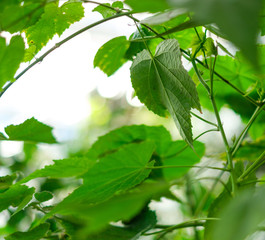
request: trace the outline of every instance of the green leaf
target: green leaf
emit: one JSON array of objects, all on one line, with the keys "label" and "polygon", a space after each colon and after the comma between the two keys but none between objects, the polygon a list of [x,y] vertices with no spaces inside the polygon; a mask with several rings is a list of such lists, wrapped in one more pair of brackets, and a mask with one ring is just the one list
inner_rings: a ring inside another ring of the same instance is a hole
[{"label": "green leaf", "polygon": [[139,12],[148,12],[153,13],[163,11],[169,8],[169,6],[166,0],[154,0],[156,1],[150,0],[140,0],[142,1],[136,0],[125,0],[125,3],[129,5],[134,11]]},{"label": "green leaf", "polygon": [[218,240],[241,240],[246,238],[250,234],[251,234],[257,230],[259,224],[261,224],[265,219],[264,203],[265,191],[264,186],[257,189],[255,195],[252,189],[245,191],[239,195],[228,204],[228,206],[223,209],[221,215],[220,213],[221,221],[217,221],[216,227],[214,233],[213,239]]},{"label": "green leaf", "polygon": [[99,48],[99,49],[96,54],[94,60],[94,67],[98,67],[105,73],[109,76],[110,76],[116,72],[116,71],[128,60],[124,58],[125,54],[128,49],[130,45],[125,36],[120,36],[122,37],[117,37],[112,39]]},{"label": "green leaf", "polygon": [[60,160],[54,160],[54,164],[46,166],[42,169],[37,170],[25,178],[20,181],[19,183],[24,183],[36,178],[42,177],[57,178],[61,178],[76,177],[81,175],[85,173],[94,163],[87,158],[79,158],[75,157],[77,158],[72,158]]},{"label": "green leaf", "polygon": [[14,76],[19,67],[21,62],[23,61],[24,53],[25,46],[23,38],[20,36],[13,36],[10,41],[10,45],[6,45],[5,39],[1,37],[0,38],[0,89],[3,87],[6,82],[14,80]]},{"label": "green leaf", "polygon": [[0,140],[7,140],[9,139],[5,137],[3,133],[0,133]]},{"label": "green leaf", "polygon": [[155,126],[135,125],[130,126],[125,126],[114,130],[98,138],[98,140],[94,143],[89,151],[87,156],[96,160],[98,158],[106,156],[106,155],[114,152],[124,145],[129,144],[135,142],[141,142],[147,140],[153,141],[156,145],[156,149],[155,151],[159,154],[161,154],[167,146],[171,139],[170,133],[162,126]]},{"label": "green leaf", "polygon": [[44,4],[42,0],[36,0],[38,1],[30,0],[24,1],[22,5],[20,1],[13,2],[4,0],[1,1],[0,14],[0,31],[4,30],[7,31],[11,33],[21,32],[26,28],[34,24],[40,17],[43,12],[43,8]]},{"label": "green leaf", "polygon": [[[113,221],[126,220],[126,221],[130,220],[140,213],[153,196],[160,193],[164,191],[167,186],[166,184],[158,182],[154,184],[145,184],[129,192],[124,193],[116,196],[108,200],[101,203],[92,205],[85,202],[82,204],[77,204],[73,205],[70,211],[75,215],[73,216],[78,216],[86,221],[87,225],[84,229],[80,231],[78,239],[82,239],[82,236],[96,232],[107,227],[109,222]],[[140,227],[131,228],[132,231],[134,228],[134,233],[137,237],[144,229],[144,227],[146,231],[152,223],[146,224],[148,223],[141,222],[144,224]],[[151,218],[147,218],[152,221]]]},{"label": "green leaf", "polygon": [[[191,166],[197,163],[199,163],[205,152],[205,148],[203,143],[196,141],[194,143],[194,147],[195,153],[191,148],[187,148],[187,144],[183,141],[176,141],[169,144],[168,143],[168,147],[161,157],[162,162],[162,166]],[[168,180],[171,180],[176,179],[182,176],[188,172],[190,168],[186,167],[179,167],[181,168],[175,167],[177,168],[169,168],[163,169],[163,173],[164,177]]]},{"label": "green leaf", "polygon": [[5,128],[5,131],[9,138],[8,140],[23,141],[39,142],[46,143],[56,143],[56,140],[52,134],[52,128],[49,126],[42,123],[33,118],[27,120],[21,124],[17,125],[10,125]]},{"label": "green leaf", "polygon": [[155,146],[154,146],[153,142],[145,141],[146,142],[129,144],[121,148],[117,151],[102,158],[91,168],[83,175],[84,180],[84,184],[75,191],[54,208],[54,212],[58,212],[62,214],[67,214],[72,213],[73,205],[80,206],[83,204],[87,205],[93,203],[101,202],[113,196],[117,192],[126,190],[142,182],[150,174],[151,170],[146,168],[153,165],[153,162],[149,162]]},{"label": "green leaf", "polygon": [[166,109],[171,114],[178,129],[184,140],[192,147],[192,135],[190,113],[191,108],[196,108],[200,111],[200,105],[198,96],[194,82],[192,80],[182,65],[181,58],[181,54],[177,40],[171,39],[164,41],[158,45],[155,55],[151,56],[149,52],[145,50],[138,54],[131,67],[131,77],[133,86],[138,97],[142,103],[143,103],[151,110],[155,113],[161,116],[166,116]]},{"label": "green leaf", "polygon": [[27,186],[21,185],[13,185],[12,187],[7,190],[3,193],[0,194],[0,212],[4,210],[10,206],[16,207],[20,205],[23,201],[24,199],[28,199],[27,197],[32,195],[34,191],[34,188],[28,188]]},{"label": "green leaf", "polygon": [[60,35],[72,24],[82,19],[84,15],[84,9],[81,2],[69,1],[65,3],[60,7],[58,7],[58,1],[48,3],[45,7],[44,12],[38,22],[34,25],[25,30],[26,35],[29,46],[35,45],[36,49],[36,53],[45,46],[52,37],[56,34]]},{"label": "green leaf", "polygon": [[[101,5],[100,5],[98,6],[91,11],[95,12],[99,12],[103,17],[103,18],[107,18],[112,16],[118,13],[114,10]],[[112,5],[108,3],[103,4],[109,6],[110,6],[117,9],[122,9],[123,7],[123,2],[119,1],[115,1],[117,2],[113,2]]]},{"label": "green leaf", "polygon": [[7,240],[39,240],[43,238],[47,232],[49,228],[50,225],[47,223],[43,223],[32,229],[27,232],[16,232],[4,238]]},{"label": "green leaf", "polygon": [[0,190],[9,188],[13,183],[16,178],[17,178],[17,174],[15,173],[11,174],[13,175],[8,175],[1,177],[0,178]]},{"label": "green leaf", "polygon": [[47,191],[42,191],[44,192],[39,192],[34,194],[34,198],[35,197],[37,201],[42,202],[48,201],[49,200],[53,198],[53,194]]}]

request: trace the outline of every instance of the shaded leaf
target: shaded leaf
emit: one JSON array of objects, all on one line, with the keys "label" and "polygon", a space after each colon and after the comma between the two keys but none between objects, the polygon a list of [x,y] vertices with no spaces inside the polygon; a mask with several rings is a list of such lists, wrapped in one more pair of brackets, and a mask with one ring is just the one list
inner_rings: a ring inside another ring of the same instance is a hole
[{"label": "shaded leaf", "polygon": [[194,82],[192,80],[182,65],[181,58],[181,54],[177,40],[171,39],[164,41],[158,45],[157,50],[154,56],[151,56],[149,52],[145,50],[138,54],[131,67],[131,77],[133,86],[138,97],[142,103],[143,103],[151,110],[155,113],[161,116],[166,116],[167,109],[171,115],[181,135],[188,144],[192,147],[192,136],[190,116],[190,112],[191,108],[196,108],[200,111],[200,105],[198,96]]},{"label": "shaded leaf", "polygon": [[124,35],[120,37],[117,37],[112,39],[99,48],[99,49],[96,54],[94,60],[94,67],[98,67],[105,73],[109,76],[110,76],[116,72],[127,60],[124,58],[125,54],[129,47],[129,43]]},{"label": "shaded leaf", "polygon": [[9,138],[8,140],[25,141],[37,142],[48,143],[56,143],[56,140],[52,134],[52,127],[49,126],[42,123],[33,118],[27,120],[21,124],[17,125],[10,125],[5,128],[5,131]]},{"label": "shaded leaf", "polygon": [[[194,145],[195,153],[191,148],[187,148],[187,144],[183,141],[176,141],[169,144],[168,143],[168,147],[167,151],[165,151],[161,157],[162,162],[162,166],[191,166],[197,163],[199,163],[205,152],[205,148],[203,143],[196,141],[195,140]],[[189,171],[190,168],[186,167],[179,167],[181,168],[175,167],[177,168],[169,168],[163,169],[163,173],[164,177],[168,180],[176,179],[182,176]]]},{"label": "shaded leaf", "polygon": [[17,174],[15,173],[11,174],[13,175],[8,175],[1,177],[0,178],[0,190],[9,188],[13,183],[16,178],[17,178]]},{"label": "shaded leaf", "polygon": [[34,196],[36,199],[37,200],[40,202],[44,202],[49,200],[53,198],[53,194],[47,191],[42,191],[44,192],[39,192],[34,194]]},{"label": "shaded leaf", "polygon": [[6,42],[4,38],[0,37],[0,89],[3,87],[6,82],[14,80],[14,76],[19,67],[21,62],[23,61],[24,53],[25,46],[23,38],[20,36],[13,36],[10,41],[9,45],[6,45]]},{"label": "shaded leaf", "polygon": [[155,141],[154,142],[156,146],[156,153],[161,154],[164,150],[164,148],[167,148],[167,144],[171,141],[171,137],[169,132],[162,126],[155,126],[135,125],[130,126],[125,126],[114,130],[98,138],[98,139],[92,146],[88,153],[88,156],[95,159],[102,157],[108,154],[112,153],[124,145],[129,144],[135,142],[141,142],[147,140]]},{"label": "shaded leaf", "polygon": [[48,230],[50,225],[47,223],[43,223],[32,229],[27,232],[16,232],[4,238],[7,240],[26,240],[24,239],[31,240],[39,240],[43,237],[44,237]]},{"label": "shaded leaf", "polygon": [[26,200],[28,196],[32,196],[33,192],[34,192],[34,188],[28,188],[27,186],[21,185],[13,185],[12,187],[7,190],[3,193],[0,194],[0,211],[2,211],[9,207],[10,206],[16,207],[20,205],[23,201],[25,198]]}]

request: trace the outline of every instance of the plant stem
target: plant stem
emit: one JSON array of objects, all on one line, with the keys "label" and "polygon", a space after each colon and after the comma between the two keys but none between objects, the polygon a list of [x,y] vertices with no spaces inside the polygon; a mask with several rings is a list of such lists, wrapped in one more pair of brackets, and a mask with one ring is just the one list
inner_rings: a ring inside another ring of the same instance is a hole
[{"label": "plant stem", "polygon": [[[187,221],[184,222],[176,225],[171,226],[167,226],[165,229],[158,231],[150,233],[146,233],[143,235],[152,235],[160,233],[167,232],[167,233],[177,229],[187,228],[189,227],[200,226],[204,226],[204,223],[199,221],[216,221],[221,220],[218,218],[197,218],[199,219],[194,219]],[[163,225],[159,225],[156,227],[160,228],[164,228],[164,226]]]},{"label": "plant stem", "polygon": [[209,169],[218,170],[230,172],[230,170],[225,168],[214,167],[208,166],[204,166],[188,165],[169,165],[167,166],[157,166],[149,167],[145,167],[145,169],[153,169],[151,170],[160,169],[175,168],[199,168],[203,169],[205,168]]},{"label": "plant stem", "polygon": [[214,126],[218,128],[218,125],[207,120],[199,116],[191,111],[191,114],[197,118],[203,121],[204,122]]},{"label": "plant stem", "polygon": [[254,163],[244,171],[242,175],[238,178],[238,182],[242,181],[243,179],[251,173],[256,170],[262,165],[265,163],[265,150]]},{"label": "plant stem", "polygon": [[220,132],[222,136],[222,138],[226,148],[227,160],[229,166],[231,171],[231,177],[232,191],[232,195],[233,197],[235,193],[237,188],[237,179],[235,174],[234,169],[230,147],[227,140],[226,136],[217,107],[215,100],[213,89],[213,77],[216,60],[216,58],[215,56],[213,65],[211,64],[212,60],[210,57],[210,78],[211,84],[210,93],[210,97],[214,111],[217,121]]},{"label": "plant stem", "polygon": [[[22,76],[30,69],[38,63],[42,61],[44,61],[42,60],[56,49],[73,38],[86,31],[98,25],[113,19],[124,16],[130,15],[133,12],[123,12],[116,15],[111,16],[111,17],[100,20],[85,27],[74,33],[68,37],[61,41],[56,44],[55,45],[55,46],[50,49],[41,56],[38,58],[31,64],[19,74],[15,77],[15,80],[17,80]],[[11,82],[7,84],[0,93],[0,98],[6,92],[9,87],[11,87],[14,82]]]},{"label": "plant stem", "polygon": [[239,137],[237,139],[234,145],[231,150],[232,154],[232,156],[234,156],[238,150],[248,131],[258,116],[263,110],[265,106],[265,102],[263,102],[262,105],[257,107],[249,121],[244,129],[241,133]]}]

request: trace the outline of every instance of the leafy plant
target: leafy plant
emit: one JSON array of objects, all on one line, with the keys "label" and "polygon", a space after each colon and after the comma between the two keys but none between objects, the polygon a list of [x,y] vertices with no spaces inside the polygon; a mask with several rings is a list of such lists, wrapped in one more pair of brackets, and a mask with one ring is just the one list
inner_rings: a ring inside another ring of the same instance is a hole
[{"label": "leafy plant", "polygon": [[[55,160],[53,164],[29,173],[25,168],[36,150],[36,144],[43,143],[52,144],[57,142],[52,133],[52,128],[32,118],[18,125],[8,125],[0,136],[1,141],[24,141],[24,169],[15,164],[9,167],[12,174],[0,177],[0,211],[7,211],[10,215],[7,226],[1,229],[1,233],[6,240],[31,239],[98,239],[102,240],[133,239],[150,236],[154,239],[236,240],[251,239],[264,230],[265,213],[263,200],[265,195],[264,185],[265,139],[264,113],[265,109],[264,78],[265,74],[264,45],[258,42],[259,37],[264,35],[264,0],[215,0],[211,1],[143,0],[116,1],[111,4],[87,0],[69,0],[61,4],[56,0],[1,0],[0,5],[0,33],[9,32],[12,36],[10,41],[0,36],[0,97],[23,75],[59,47],[82,33],[114,18],[130,18],[135,24],[136,30],[130,37],[118,36],[105,43],[98,51],[94,59],[94,67],[98,67],[110,77],[125,63],[131,61],[131,79],[135,94],[148,109],[159,116],[172,118],[183,140],[173,140],[169,131],[162,126],[132,125],[113,130],[98,138],[88,151],[69,155],[67,159]],[[163,225],[158,222],[157,213],[149,207],[153,200],[159,201],[162,196],[178,202],[185,221],[175,225]],[[39,53],[55,35],[61,36],[66,29],[83,18],[85,4],[96,4],[93,11],[101,14],[103,18],[73,33],[42,54]],[[220,109],[224,106],[239,114],[245,126],[239,135],[229,139],[224,129]],[[209,155],[209,146],[197,141],[200,137],[214,131],[219,132],[225,153],[214,148]],[[192,131],[192,116],[213,127],[194,137]],[[28,181],[44,179],[40,189],[28,186]],[[236,54],[230,53],[230,49],[223,45],[223,38],[236,48]],[[151,12],[148,18],[139,21],[135,13]],[[213,113],[214,121],[200,115],[207,110]],[[29,63],[27,67],[16,75],[21,62]],[[27,218],[27,230],[21,231],[19,226]],[[68,192],[63,199],[58,194],[58,188]],[[205,158],[214,159],[218,165],[205,163]],[[208,171],[201,177],[195,169],[202,171],[209,169],[215,172]],[[190,62],[191,70],[183,64],[184,60]],[[75,190],[66,187],[70,181]],[[205,186],[203,180],[213,181]]]}]

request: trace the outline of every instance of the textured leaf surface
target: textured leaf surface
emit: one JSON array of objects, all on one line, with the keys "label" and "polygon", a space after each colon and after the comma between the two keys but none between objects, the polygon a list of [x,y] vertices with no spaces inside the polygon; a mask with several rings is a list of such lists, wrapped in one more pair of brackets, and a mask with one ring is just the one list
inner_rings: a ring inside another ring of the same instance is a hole
[{"label": "textured leaf surface", "polygon": [[2,211],[9,207],[10,206],[16,207],[20,205],[23,201],[25,199],[29,196],[33,196],[32,195],[34,191],[34,188],[28,188],[27,186],[21,185],[15,185],[13,186],[3,193],[0,194],[0,211]]},{"label": "textured leaf surface", "polygon": [[118,191],[124,191],[142,182],[149,175],[151,170],[145,168],[153,165],[153,162],[149,162],[150,159],[155,147],[153,143],[146,141],[146,142],[130,144],[125,146],[117,151],[102,158],[91,168],[83,176],[84,180],[84,184],[76,190],[55,207],[54,212],[59,212],[62,214],[68,214],[72,211],[70,206],[85,204],[85,205],[93,203],[101,202],[113,196]]},{"label": "textured leaf surface", "polygon": [[177,40],[171,39],[164,41],[158,45],[155,55],[151,56],[149,52],[145,50],[138,54],[131,67],[131,77],[133,86],[140,101],[146,105],[151,110],[155,113],[161,116],[165,116],[167,110],[171,114],[182,137],[192,146],[192,136],[190,116],[190,112],[191,108],[196,108],[200,111],[200,105],[198,95],[194,83],[182,65],[181,58],[181,54]]},{"label": "textured leaf surface", "polygon": [[115,151],[124,145],[135,142],[139,142],[147,140],[154,141],[156,147],[156,151],[159,155],[163,150],[165,148],[167,148],[167,144],[171,141],[171,137],[168,131],[164,127],[160,126],[154,127],[155,126],[135,125],[130,126],[125,126],[114,130],[110,132],[103,136],[99,137],[97,141],[93,144],[89,152],[88,151],[88,156],[95,159],[102,157]]},{"label": "textured leaf surface", "polygon": [[2,88],[7,81],[12,81],[14,80],[14,76],[19,67],[20,64],[23,60],[25,50],[25,46],[24,41],[21,36],[15,36],[11,38],[10,43],[9,45],[6,45],[6,42],[4,38],[0,37],[0,89]]},{"label": "textured leaf surface", "polygon": [[17,232],[10,235],[4,238],[7,240],[39,240],[43,238],[41,237],[44,237],[48,230],[50,225],[47,223],[43,223],[27,232]]},{"label": "textured leaf surface", "polygon": [[99,49],[94,59],[94,67],[98,67],[105,73],[109,76],[110,76],[118,70],[127,60],[126,58],[125,60],[125,54],[130,45],[125,36],[120,36],[122,37],[117,37],[112,39],[99,48]]},{"label": "textured leaf surface", "polygon": [[44,12],[38,22],[34,25],[30,27],[26,30],[26,35],[29,46],[35,45],[36,49],[36,53],[45,46],[52,37],[56,34],[61,35],[69,26],[75,22],[79,21],[84,15],[84,10],[81,2],[76,2],[68,1],[60,7],[58,6],[58,2],[51,2],[45,6]]},{"label": "textured leaf surface", "polygon": [[[98,6],[91,11],[95,12],[99,12],[103,17],[103,18],[107,18],[112,16],[118,13],[114,10],[101,5],[100,5]],[[113,2],[111,6],[109,3],[105,3],[105,5],[110,6],[117,9],[122,9],[123,7],[123,2],[119,1],[115,1],[117,2]]]},{"label": "textured leaf surface", "polygon": [[88,158],[71,158],[67,159],[59,160],[54,160],[54,164],[46,166],[42,169],[37,170],[25,178],[20,181],[20,183],[24,183],[36,178],[42,177],[57,178],[61,178],[74,177],[79,176],[85,173],[93,164]]},{"label": "textured leaf surface", "polygon": [[10,125],[5,128],[5,133],[9,136],[9,140],[24,141],[38,142],[47,143],[56,143],[56,140],[52,134],[52,127],[49,126],[42,123],[33,118],[27,120],[23,123],[18,125]]}]

